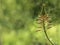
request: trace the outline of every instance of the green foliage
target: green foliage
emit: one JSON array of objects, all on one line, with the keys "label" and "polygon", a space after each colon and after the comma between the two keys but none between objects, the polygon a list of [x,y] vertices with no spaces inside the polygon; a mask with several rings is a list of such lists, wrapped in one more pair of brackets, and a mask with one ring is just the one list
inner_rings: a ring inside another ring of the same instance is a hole
[{"label": "green foliage", "polygon": [[[3,41],[3,45],[46,45],[46,44],[50,45],[50,43],[46,40],[48,39],[46,39],[42,29],[41,28],[42,31],[38,32],[36,32],[37,25],[35,21],[35,20],[40,13],[41,13],[42,5],[42,0],[0,0],[0,30],[1,34],[0,32],[0,37],[4,38],[2,39]],[[52,41],[53,39],[53,43],[54,42],[59,45],[60,45],[60,39],[59,41],[60,35],[59,36],[60,32],[59,29],[60,31],[60,0],[43,0],[44,2],[45,4],[46,2],[46,8],[45,6],[46,12],[46,14],[47,12],[52,19],[52,24],[53,24],[52,28],[51,28],[48,30],[47,31],[48,34],[51,39]],[[16,33],[17,32],[19,33]]]},{"label": "green foliage", "polygon": [[16,22],[14,24],[14,29],[18,30],[19,29],[23,29],[25,27],[25,23],[20,20],[16,20]]}]

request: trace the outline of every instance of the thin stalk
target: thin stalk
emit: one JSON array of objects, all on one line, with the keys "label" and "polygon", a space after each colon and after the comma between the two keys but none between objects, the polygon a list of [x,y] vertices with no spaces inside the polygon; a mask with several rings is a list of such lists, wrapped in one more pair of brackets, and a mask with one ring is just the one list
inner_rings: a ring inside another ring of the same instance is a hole
[{"label": "thin stalk", "polygon": [[45,26],[44,19],[43,20],[43,29],[46,37],[51,44],[54,45],[54,44],[49,38],[47,34]]},{"label": "thin stalk", "polygon": [[[0,28],[0,45],[3,45],[2,36],[2,30]],[[2,10],[3,12],[2,5],[2,1],[4,0],[0,0],[0,15],[2,15]]]}]

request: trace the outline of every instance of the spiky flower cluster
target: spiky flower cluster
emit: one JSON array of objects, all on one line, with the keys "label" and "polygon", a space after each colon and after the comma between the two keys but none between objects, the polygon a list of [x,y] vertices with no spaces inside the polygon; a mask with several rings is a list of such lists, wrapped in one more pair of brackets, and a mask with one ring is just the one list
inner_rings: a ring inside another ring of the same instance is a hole
[{"label": "spiky flower cluster", "polygon": [[52,22],[50,16],[49,18],[48,14],[44,15],[39,16],[41,15],[39,15],[37,21],[38,25],[39,24],[37,32],[38,30],[39,32],[42,27],[43,29],[43,22],[44,22],[46,30],[51,28],[52,23],[50,22]]}]

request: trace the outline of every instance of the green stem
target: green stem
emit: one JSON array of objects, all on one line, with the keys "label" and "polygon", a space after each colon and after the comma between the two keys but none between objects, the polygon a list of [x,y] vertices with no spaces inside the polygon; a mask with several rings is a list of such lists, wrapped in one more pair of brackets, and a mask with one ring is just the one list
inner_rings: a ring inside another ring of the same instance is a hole
[{"label": "green stem", "polygon": [[43,29],[46,37],[51,44],[54,45],[53,43],[49,38],[47,34],[45,26],[44,19],[43,20]]}]

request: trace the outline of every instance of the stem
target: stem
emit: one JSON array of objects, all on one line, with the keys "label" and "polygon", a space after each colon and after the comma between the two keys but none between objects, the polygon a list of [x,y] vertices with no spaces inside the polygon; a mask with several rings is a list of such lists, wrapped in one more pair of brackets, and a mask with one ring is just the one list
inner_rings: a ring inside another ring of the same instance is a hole
[{"label": "stem", "polygon": [[[0,28],[0,45],[3,45],[2,40],[2,30]],[[2,16],[3,9],[2,8],[2,1],[4,0],[0,0],[0,10],[2,12],[0,12]]]},{"label": "stem", "polygon": [[44,19],[43,20],[43,29],[46,37],[51,44],[54,45],[53,43],[49,38],[47,34],[45,26]]}]

